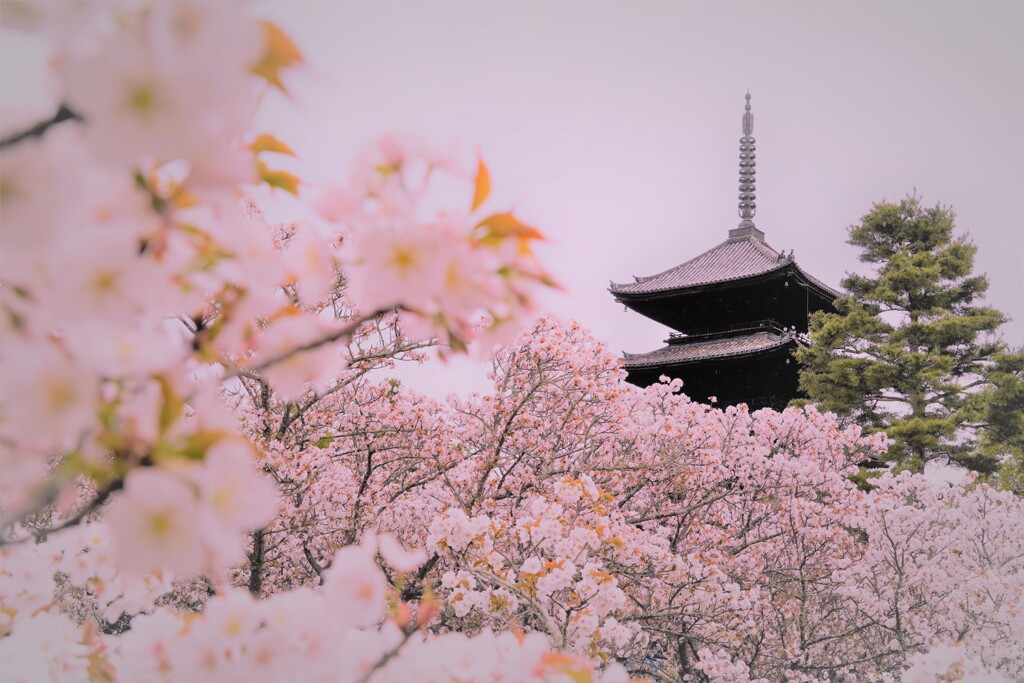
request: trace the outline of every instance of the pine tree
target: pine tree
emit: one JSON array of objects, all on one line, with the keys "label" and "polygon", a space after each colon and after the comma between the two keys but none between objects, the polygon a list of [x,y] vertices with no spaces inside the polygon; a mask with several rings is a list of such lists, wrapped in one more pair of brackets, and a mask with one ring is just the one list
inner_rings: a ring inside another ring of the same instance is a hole
[{"label": "pine tree", "polygon": [[983,473],[993,472],[998,465],[995,449],[978,449],[979,429],[985,416],[978,394],[988,387],[986,375],[993,358],[1004,346],[993,334],[1006,319],[1002,313],[978,302],[989,285],[986,276],[972,274],[976,249],[965,236],[954,237],[954,212],[947,206],[924,207],[916,196],[910,196],[897,203],[878,202],[849,232],[848,243],[860,249],[860,261],[875,265],[873,275],[848,274],[841,284],[847,293],[835,301],[837,313],[817,313],[811,318],[810,333],[813,343],[796,355],[802,364],[801,387],[811,400],[872,430],[884,430],[895,440],[886,458],[909,470],[921,472],[928,461],[950,461]]},{"label": "pine tree", "polygon": [[1015,350],[997,354],[987,376],[990,386],[979,398],[985,425],[982,436],[981,449],[987,456],[1001,459],[999,482],[1003,487],[1013,491],[1018,495],[1024,496],[1024,346]]}]

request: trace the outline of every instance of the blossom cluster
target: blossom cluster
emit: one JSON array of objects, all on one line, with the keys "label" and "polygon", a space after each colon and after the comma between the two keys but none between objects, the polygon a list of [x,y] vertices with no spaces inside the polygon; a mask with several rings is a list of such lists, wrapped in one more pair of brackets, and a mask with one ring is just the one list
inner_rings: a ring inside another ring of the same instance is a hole
[{"label": "blossom cluster", "polygon": [[[548,640],[538,634],[524,635],[485,633],[471,639],[457,633],[439,637],[423,637],[416,621],[430,618],[428,605],[420,605],[416,615],[391,596],[376,557],[380,555],[407,569],[415,566],[416,556],[403,552],[392,539],[371,537],[338,553],[322,587],[292,590],[259,601],[245,590],[226,587],[208,600],[200,614],[153,607],[132,617],[130,630],[115,638],[101,634],[94,620],[79,626],[52,605],[55,572],[66,572],[72,580],[87,580],[96,593],[129,588],[104,549],[105,524],[91,524],[45,554],[36,546],[3,549],[5,588],[0,596],[7,621],[0,624],[0,655],[5,663],[4,679],[17,683],[43,680],[64,681],[105,680],[162,681],[279,681],[301,671],[303,680],[339,683],[371,680],[384,683],[410,680],[567,683],[583,680],[623,683],[628,679],[622,667],[607,667],[597,675],[585,661],[552,653]],[[155,574],[125,592],[136,600],[168,590],[167,577]],[[117,597],[105,609],[136,609],[142,606]]]},{"label": "blossom cluster", "polygon": [[[177,470],[181,462],[203,460],[211,446],[236,431],[231,423],[204,424],[225,380],[242,377],[261,382],[284,400],[324,387],[353,360],[350,350],[332,342],[354,340],[361,324],[395,308],[406,312],[405,335],[427,340],[435,337],[459,350],[475,334],[476,315],[489,314],[484,330],[507,329],[518,313],[532,305],[532,286],[550,281],[530,253],[529,242],[541,236],[507,212],[479,218],[427,210],[430,173],[451,165],[428,159],[420,186],[406,187],[406,168],[424,155],[385,137],[358,165],[344,191],[353,203],[350,211],[330,210],[338,226],[310,223],[270,227],[247,196],[261,185],[298,194],[300,179],[267,161],[294,153],[275,137],[251,131],[260,101],[285,86],[285,73],[303,62],[300,51],[277,26],[248,16],[242,4],[181,3],[19,7],[18,17],[43,34],[77,23],[76,39],[54,45],[53,85],[71,116],[62,124],[4,149],[3,248],[0,252],[3,394],[0,398],[0,465],[8,472],[0,496],[8,521],[33,513],[56,498],[72,498],[79,476],[96,483],[99,503],[123,485],[125,501],[140,500],[132,471],[141,466]],[[185,506],[192,497],[174,474],[146,480],[172,505]],[[475,212],[486,201],[491,182],[482,161],[476,178],[465,178]],[[326,302],[334,302],[334,316],[323,315]],[[341,282],[348,282],[351,296],[338,293]]]},{"label": "blossom cluster", "polygon": [[[499,341],[509,341],[518,329],[514,322],[533,307],[531,290],[539,283],[551,286],[555,283],[534,257],[529,244],[543,235],[508,212],[483,214],[490,192],[489,171],[481,159],[474,175],[450,154],[432,148],[411,138],[387,134],[361,154],[350,174],[347,186],[332,184],[323,190],[316,203],[321,216],[338,228],[351,249],[344,260],[346,273],[351,277],[350,297],[361,310],[385,310],[398,307],[413,314],[403,323],[414,337],[442,336],[447,345],[457,350],[484,332],[484,349]],[[465,181],[473,177],[473,197],[468,211],[435,210],[430,191],[433,184]]]},{"label": "blossom cluster", "polygon": [[587,655],[624,658],[628,650],[642,647],[636,628],[610,616],[625,607],[626,597],[615,574],[604,567],[607,562],[626,565],[637,548],[622,538],[632,538],[632,530],[609,505],[613,501],[599,490],[589,476],[562,478],[554,485],[551,499],[538,495],[528,498],[507,517],[483,514],[471,517],[455,507],[446,511],[431,523],[427,546],[456,566],[442,575],[441,584],[449,608],[460,620],[478,613],[486,624],[529,627],[546,633],[555,644]]}]

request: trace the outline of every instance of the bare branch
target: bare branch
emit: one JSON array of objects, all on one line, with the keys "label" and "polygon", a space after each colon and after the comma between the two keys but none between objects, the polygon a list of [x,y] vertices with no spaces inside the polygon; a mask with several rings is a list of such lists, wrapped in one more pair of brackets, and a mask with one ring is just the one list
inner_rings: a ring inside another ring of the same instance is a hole
[{"label": "bare branch", "polygon": [[30,138],[40,138],[45,134],[48,129],[65,121],[72,120],[79,122],[84,122],[84,118],[72,110],[65,104],[61,104],[54,116],[47,120],[42,121],[27,129],[4,138],[0,139],[0,149],[6,149]]}]

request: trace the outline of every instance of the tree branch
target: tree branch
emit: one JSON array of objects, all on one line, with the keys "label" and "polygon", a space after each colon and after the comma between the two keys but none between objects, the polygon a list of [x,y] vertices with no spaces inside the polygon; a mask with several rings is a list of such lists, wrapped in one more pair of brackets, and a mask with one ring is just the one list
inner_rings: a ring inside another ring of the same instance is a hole
[{"label": "tree branch", "polygon": [[0,546],[19,544],[31,538],[48,535],[78,525],[105,503],[113,493],[122,488],[125,481],[121,478],[117,478],[98,490],[93,499],[74,515],[56,526],[51,527],[39,532],[31,537],[24,537],[12,540],[0,539]]},{"label": "tree branch", "polygon": [[28,129],[0,139],[0,149],[6,149],[15,145],[29,138],[39,138],[43,136],[48,129],[65,121],[72,120],[82,123],[84,119],[65,104],[61,104],[54,116],[47,120],[38,123]]},{"label": "tree branch", "polygon": [[260,372],[271,366],[286,360],[296,354],[315,349],[328,344],[350,336],[364,323],[394,309],[377,310],[369,314],[361,315],[343,327],[315,340],[291,348],[267,359],[253,366],[228,368],[221,379],[225,380],[240,376],[244,373]]}]

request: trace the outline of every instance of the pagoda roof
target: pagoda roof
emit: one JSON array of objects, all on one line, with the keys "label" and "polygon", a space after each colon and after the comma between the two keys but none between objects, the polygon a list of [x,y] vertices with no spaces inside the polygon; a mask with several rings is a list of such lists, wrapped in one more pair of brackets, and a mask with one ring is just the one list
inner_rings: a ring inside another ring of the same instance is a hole
[{"label": "pagoda roof", "polygon": [[763,352],[798,342],[796,336],[788,331],[763,330],[747,334],[714,338],[685,338],[675,339],[665,347],[646,353],[633,354],[623,352],[626,369],[675,365],[717,358],[723,358]]},{"label": "pagoda roof", "polygon": [[791,264],[810,283],[814,284],[833,297],[838,297],[840,293],[811,276],[796,265],[791,252],[787,254],[778,252],[760,238],[756,230],[737,230],[738,236],[734,236],[684,263],[654,275],[635,278],[635,282],[622,284],[612,283],[609,289],[617,297],[633,298],[701,287],[714,284],[737,281],[769,274],[783,269]]}]

